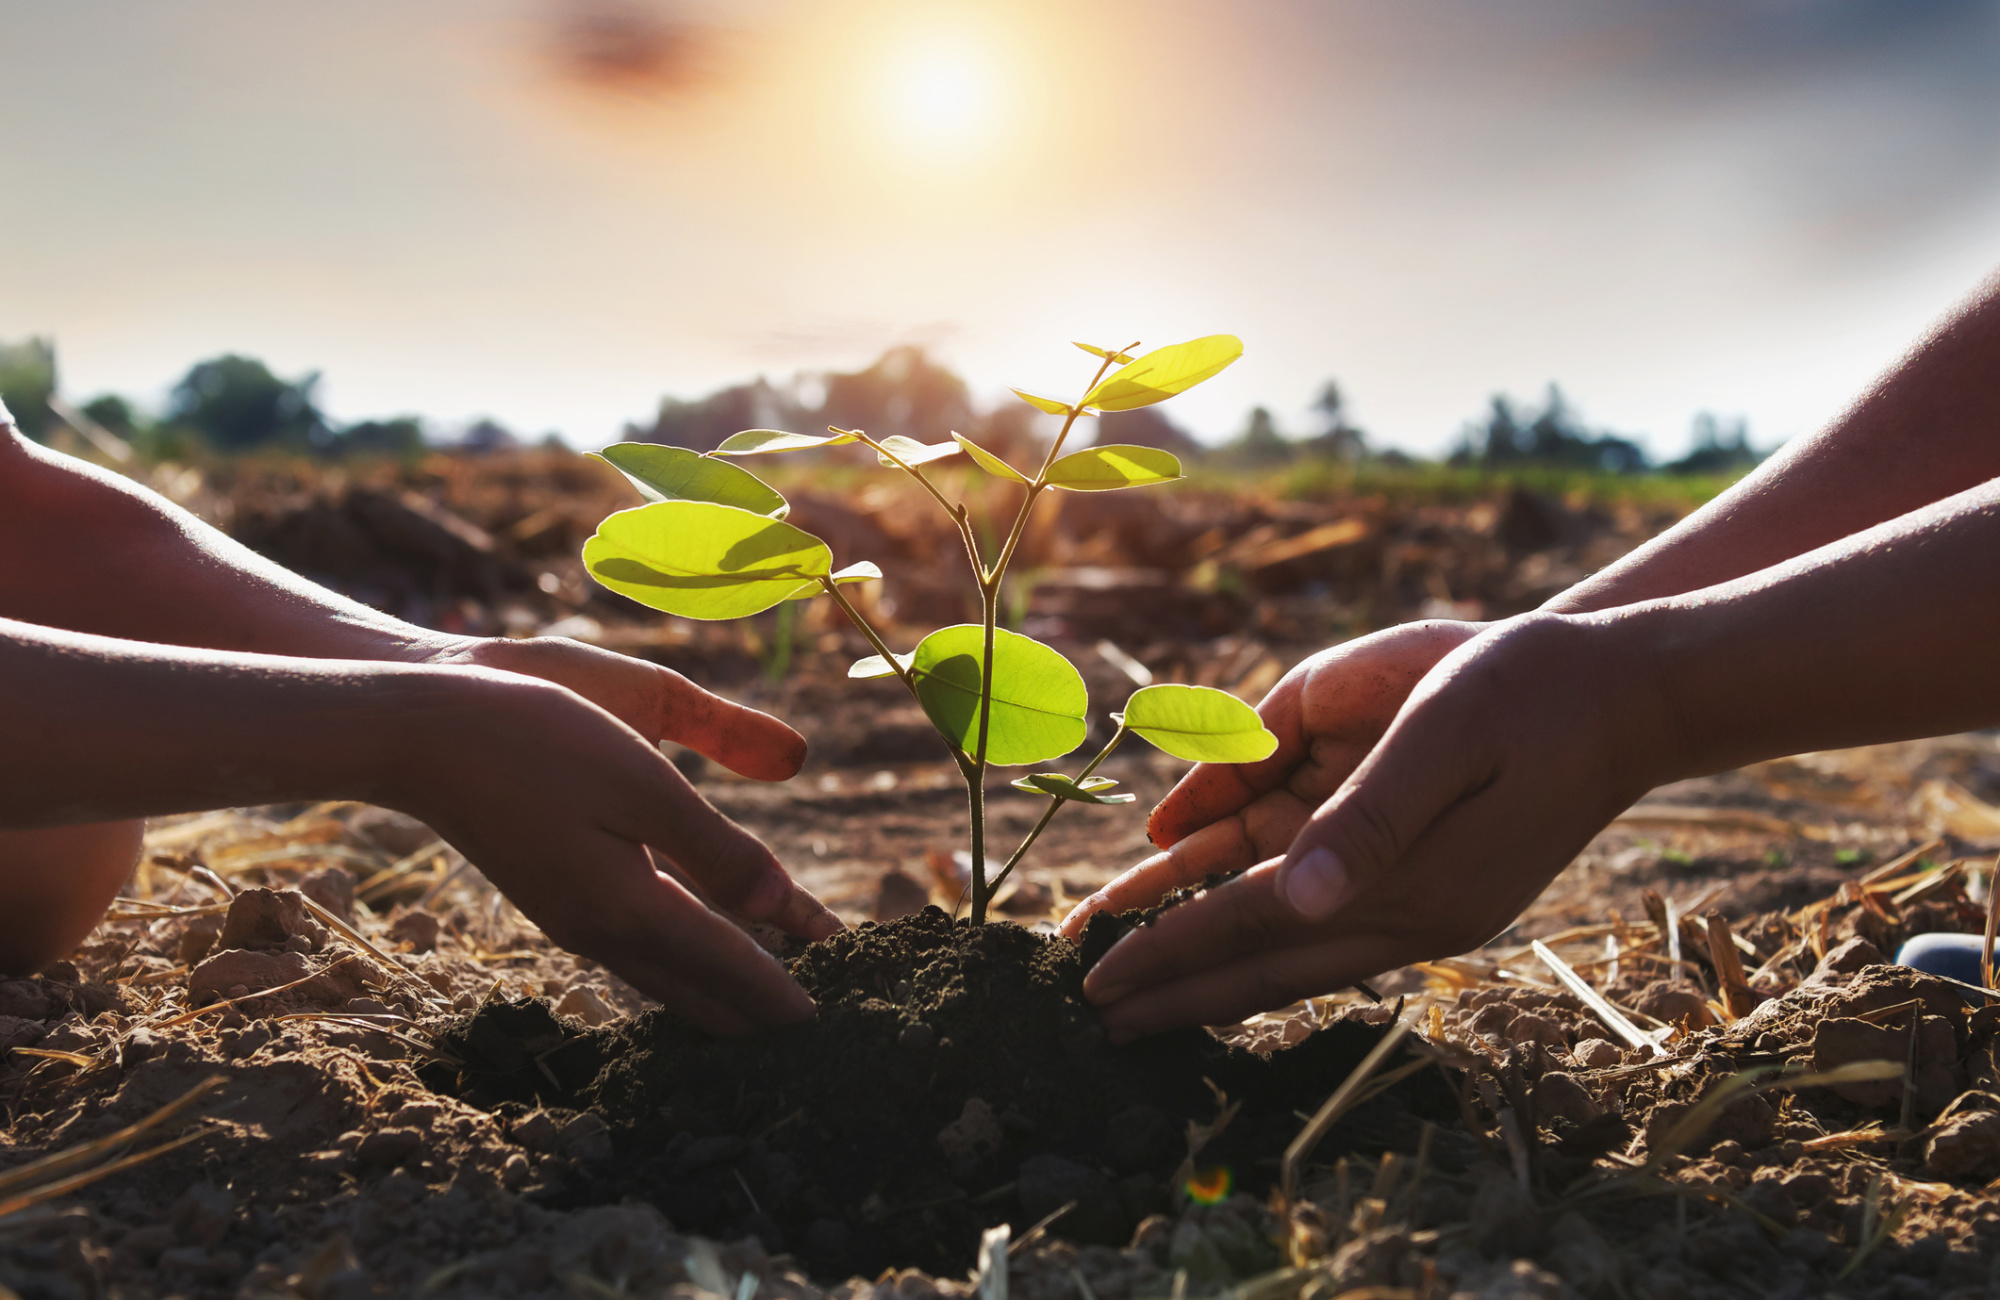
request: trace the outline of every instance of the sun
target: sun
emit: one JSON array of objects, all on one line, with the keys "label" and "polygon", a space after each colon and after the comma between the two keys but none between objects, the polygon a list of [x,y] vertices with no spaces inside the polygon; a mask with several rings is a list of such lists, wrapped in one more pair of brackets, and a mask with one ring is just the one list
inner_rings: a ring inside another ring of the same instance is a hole
[{"label": "sun", "polygon": [[989,56],[968,42],[940,37],[911,42],[898,50],[890,62],[885,80],[887,114],[893,131],[905,144],[926,152],[961,149],[982,144],[992,137],[999,123],[999,98],[996,71]]}]

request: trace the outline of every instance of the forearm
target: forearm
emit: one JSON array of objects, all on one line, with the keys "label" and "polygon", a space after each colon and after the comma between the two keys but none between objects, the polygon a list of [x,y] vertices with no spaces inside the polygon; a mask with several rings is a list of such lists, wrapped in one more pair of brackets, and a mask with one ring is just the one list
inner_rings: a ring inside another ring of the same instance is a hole
[{"label": "forearm", "polygon": [[464,716],[491,674],[388,664],[351,664],[138,644],[0,619],[0,829],[128,818],[199,809],[294,800],[348,798],[396,805],[405,802],[404,773],[422,769],[421,738],[448,731],[451,718]]},{"label": "forearm", "polygon": [[1693,591],[1750,574],[1905,514],[2000,475],[2000,288],[1990,288],[1946,322],[1828,429],[1790,444],[1754,472],[1667,532],[1547,603],[1545,609],[1562,614],[1592,611]]},{"label": "forearm", "polygon": [[153,492],[108,472],[38,447],[0,426],[0,618],[131,640],[261,654],[338,659],[421,659],[443,645],[444,638],[332,593],[267,560]]},{"label": "forearm", "polygon": [[1720,770],[1784,754],[1957,732],[2000,724],[2000,677],[1993,673],[1994,647],[2000,644],[2000,478],[1754,575],[1687,595],[1631,606],[1582,620],[1606,635],[1607,652],[1647,665],[1645,680],[1655,684],[1665,720],[1655,775],[1661,781]]}]

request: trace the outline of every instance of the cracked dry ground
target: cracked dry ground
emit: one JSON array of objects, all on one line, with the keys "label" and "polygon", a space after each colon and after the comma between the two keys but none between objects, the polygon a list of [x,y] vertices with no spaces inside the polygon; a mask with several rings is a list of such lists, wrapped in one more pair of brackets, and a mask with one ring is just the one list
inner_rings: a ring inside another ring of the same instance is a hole
[{"label": "cracked dry ground", "polygon": [[[1032,1297],[1202,1296],[1975,1296],[2000,1290],[2000,1209],[1985,1187],[2000,1170],[2000,1016],[1946,984],[1881,964],[1913,929],[1978,929],[1989,854],[2000,844],[2000,745],[1980,735],[1789,760],[1661,790],[1601,836],[1516,928],[1477,955],[1388,976],[1415,1029],[1374,1080],[1403,1079],[1345,1112],[1306,1162],[1290,1202],[1268,1195],[1283,1147],[1353,1063],[1348,1051],[1265,1096],[1254,1070],[1216,1079],[1244,1108],[1193,1164],[1203,1185],[1225,1156],[1237,1190],[1210,1205],[1192,1203],[1176,1180],[1190,1125],[1213,1128],[1218,1100],[1205,1088],[1107,1112],[1154,1143],[1142,1160],[1090,1135],[1062,1137],[1024,1106],[972,1106],[980,1087],[907,1079],[924,1044],[881,1043],[884,1094],[917,1096],[897,1141],[949,1161],[960,1142],[983,1192],[945,1192],[957,1233],[1011,1220],[1008,1290]],[[820,1207],[788,1205],[779,1172],[808,1165],[810,1125],[741,1126],[721,1110],[619,1110],[618,1044],[685,1040],[607,973],[555,951],[420,826],[375,809],[343,807],[216,814],[161,824],[127,903],[67,963],[0,986],[0,1088],[9,1116],[0,1155],[0,1287],[34,1296],[654,1295],[924,1297],[972,1290],[970,1249],[828,1271],[834,1229],[897,1210],[892,1160]],[[960,796],[942,765],[907,762],[812,771],[785,790],[708,777],[712,798],[763,835],[852,921],[947,899]],[[1141,851],[1140,818],[1109,809],[1059,820],[1011,906],[1024,925],[1105,879]],[[539,1079],[509,1100],[462,1085],[437,1036],[481,1008],[538,1018],[552,1037],[516,1063]],[[1224,1035],[1243,1055],[1297,1043],[1322,1024],[1365,1047],[1390,1013],[1337,998],[1261,1019]],[[854,997],[855,1014],[906,1027],[935,961]],[[1631,1045],[1523,946],[1539,936],[1659,1052]],[[775,1054],[744,1092],[811,1089],[813,1064]],[[1111,770],[1148,801],[1174,769],[1139,756]],[[551,1049],[574,1042],[606,1066],[580,1080]],[[998,796],[1003,825],[1026,824],[1036,802]],[[712,1203],[674,1205],[677,1186],[699,1186]],[[1079,1206],[1036,1235],[1029,1226],[1071,1200]],[[1847,1066],[1831,1085],[1785,1081]]]}]

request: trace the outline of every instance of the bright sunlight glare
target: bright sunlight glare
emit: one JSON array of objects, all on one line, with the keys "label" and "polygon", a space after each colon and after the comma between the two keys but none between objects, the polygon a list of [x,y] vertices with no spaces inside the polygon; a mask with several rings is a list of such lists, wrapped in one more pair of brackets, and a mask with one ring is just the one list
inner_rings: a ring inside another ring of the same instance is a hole
[{"label": "bright sunlight glare", "polygon": [[979,51],[952,43],[933,41],[907,47],[892,66],[888,80],[890,116],[897,130],[909,143],[928,149],[956,148],[974,144],[993,131],[998,113],[994,69]]}]

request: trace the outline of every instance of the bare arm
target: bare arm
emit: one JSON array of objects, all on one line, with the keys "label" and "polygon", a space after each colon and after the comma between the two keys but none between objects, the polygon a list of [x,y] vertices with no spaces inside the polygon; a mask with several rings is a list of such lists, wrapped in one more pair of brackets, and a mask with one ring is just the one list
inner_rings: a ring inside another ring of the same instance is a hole
[{"label": "bare arm", "polygon": [[1995,284],[1950,317],[1828,429],[1793,441],[1762,466],[1672,529],[1551,600],[1543,608],[1563,614],[1590,611],[1697,590],[1760,570],[1965,490],[2000,474],[2000,284]]},{"label": "bare arm", "polygon": [[1992,646],[2000,641],[2000,478],[1756,574],[1692,593],[1588,615],[1530,615],[1498,625],[1447,656],[1413,691],[1379,744],[1278,855],[1122,940],[1085,983],[1113,1033],[1132,1034],[1195,1021],[1225,1021],[1344,985],[1394,966],[1468,950],[1502,930],[1609,820],[1652,785],[1778,755],[2000,724],[2000,680],[1991,673]]},{"label": "bare arm", "polygon": [[568,689],[524,676],[480,669],[262,656],[123,641],[0,619],[0,828],[47,826],[279,800],[355,797],[405,810],[424,819],[477,866],[557,943],[603,961],[644,991],[714,1030],[740,1030],[810,1015],[811,1002],[749,938],[650,863],[649,847],[679,867],[717,906],[812,939],[833,932],[839,923],[788,877],[766,848],[708,804],[646,738]]},{"label": "bare arm", "polygon": [[544,678],[574,690],[648,737],[690,745],[743,775],[782,780],[796,773],[806,754],[803,738],[776,719],[715,696],[668,669],[563,639],[510,640],[455,637],[412,625],[335,594],[267,560],[162,497],[119,476],[38,446],[0,426],[0,618],[136,641],[276,656],[474,666]]}]

